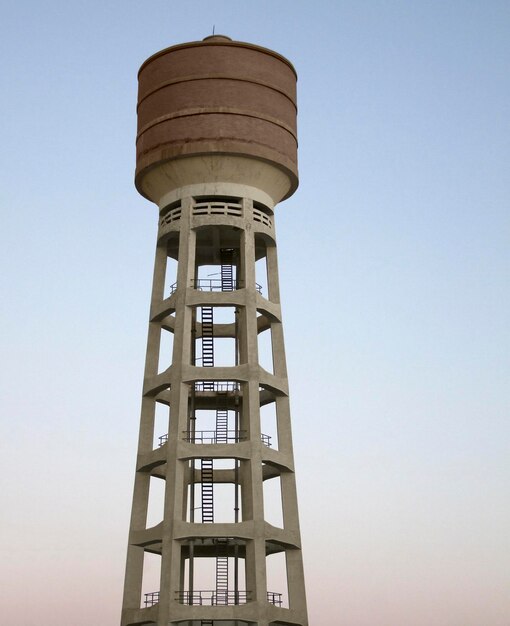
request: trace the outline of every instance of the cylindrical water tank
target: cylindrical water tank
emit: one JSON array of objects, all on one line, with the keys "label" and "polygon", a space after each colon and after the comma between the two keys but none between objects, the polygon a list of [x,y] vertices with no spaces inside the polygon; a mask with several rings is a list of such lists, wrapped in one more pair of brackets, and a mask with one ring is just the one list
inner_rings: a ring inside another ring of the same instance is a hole
[{"label": "cylindrical water tank", "polygon": [[139,71],[137,158],[135,183],[141,194],[159,203],[162,197],[174,188],[201,183],[228,182],[262,188],[277,202],[293,193],[298,185],[296,113],[296,73],[291,63],[279,54],[265,48],[216,35],[200,41],[176,45],[156,53],[144,62]]}]

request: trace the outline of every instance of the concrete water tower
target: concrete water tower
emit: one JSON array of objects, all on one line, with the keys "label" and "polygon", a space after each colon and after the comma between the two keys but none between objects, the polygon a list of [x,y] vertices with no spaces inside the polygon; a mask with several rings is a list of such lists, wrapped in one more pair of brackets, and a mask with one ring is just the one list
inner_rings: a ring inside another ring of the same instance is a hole
[{"label": "concrete water tower", "polygon": [[[296,74],[290,62],[273,51],[218,35],[164,49],[146,60],[139,73],[136,188],[160,208],[138,449],[121,624],[127,626],[146,624],[196,626],[308,625],[301,549],[277,263],[274,206],[297,189]],[[160,519],[147,519],[158,485],[164,485]],[[156,588],[147,588],[148,562],[158,570]]]}]

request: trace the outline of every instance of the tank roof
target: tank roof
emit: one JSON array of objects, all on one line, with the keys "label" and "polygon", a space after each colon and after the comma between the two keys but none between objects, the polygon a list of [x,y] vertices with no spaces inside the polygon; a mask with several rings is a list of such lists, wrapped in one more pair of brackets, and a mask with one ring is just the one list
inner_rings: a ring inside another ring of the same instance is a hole
[{"label": "tank roof", "polygon": [[274,57],[287,64],[294,74],[297,80],[297,73],[292,63],[284,56],[268,48],[247,42],[237,41],[225,35],[210,35],[199,41],[187,42],[170,46],[155,53],[146,59],[142,64],[138,72],[138,76],[145,67],[157,58],[168,53],[182,49],[209,45],[214,46],[230,46],[251,49]]}]

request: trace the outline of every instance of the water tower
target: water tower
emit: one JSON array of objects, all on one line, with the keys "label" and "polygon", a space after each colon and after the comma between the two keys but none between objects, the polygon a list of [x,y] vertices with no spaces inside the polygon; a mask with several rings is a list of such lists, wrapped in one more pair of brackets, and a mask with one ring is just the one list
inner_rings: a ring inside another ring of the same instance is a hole
[{"label": "water tower", "polygon": [[[146,60],[139,72],[136,186],[140,193],[160,208],[137,458],[121,626],[148,624],[194,626],[304,626],[308,625],[301,549],[277,263],[274,206],[297,188],[296,73],[290,62],[273,51],[218,35],[164,49]],[[147,519],[159,488],[162,494],[160,519]],[[155,588],[147,588],[148,564],[157,570]]]}]

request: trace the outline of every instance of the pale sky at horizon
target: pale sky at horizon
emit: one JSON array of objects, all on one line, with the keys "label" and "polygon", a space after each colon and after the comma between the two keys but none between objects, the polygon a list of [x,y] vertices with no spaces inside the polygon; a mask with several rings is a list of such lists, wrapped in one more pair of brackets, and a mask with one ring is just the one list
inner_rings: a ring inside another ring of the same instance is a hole
[{"label": "pale sky at horizon", "polygon": [[501,1],[301,0],[98,2],[20,0],[4,5],[0,27],[3,95],[0,203],[2,219],[1,396],[0,622],[17,626],[116,626],[119,621],[138,427],[157,212],[134,188],[137,70],[147,57],[164,47],[218,33],[271,48],[291,59],[298,72],[300,186],[295,195],[276,209],[280,272],[310,626],[510,626],[510,329],[510,178],[510,3]]}]

